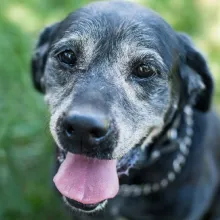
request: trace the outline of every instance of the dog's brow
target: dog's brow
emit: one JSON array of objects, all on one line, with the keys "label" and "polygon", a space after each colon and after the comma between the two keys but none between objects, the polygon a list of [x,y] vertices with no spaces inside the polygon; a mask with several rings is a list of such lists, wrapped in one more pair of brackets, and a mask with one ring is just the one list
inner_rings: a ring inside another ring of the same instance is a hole
[{"label": "dog's brow", "polygon": [[150,59],[157,63],[161,68],[166,69],[167,69],[167,68],[162,57],[160,55],[156,50],[148,48],[149,49],[145,49],[137,50],[137,54],[136,55],[140,57],[144,56],[148,56],[148,59]]},{"label": "dog's brow", "polygon": [[[161,70],[165,71],[167,70],[167,66],[165,65],[164,60],[161,56],[156,49],[150,48],[144,47],[136,44],[135,42],[133,45],[128,42],[123,42],[122,47],[123,52],[126,57],[127,55],[127,54],[131,53],[131,49],[132,47],[132,54],[133,58],[146,58],[149,60],[154,62]],[[52,47],[52,51],[54,51],[58,50],[63,47],[70,47],[70,48],[74,46],[78,43],[82,44],[83,42],[87,42],[87,45],[89,45],[91,50],[95,48],[95,42],[91,39],[86,38],[84,37],[79,33],[75,32],[75,33],[68,36],[64,37],[55,43]],[[136,53],[133,53],[134,49]],[[129,62],[129,60],[126,61]]]},{"label": "dog's brow", "polygon": [[72,37],[65,37],[56,42],[53,46],[52,44],[52,49],[55,50],[65,46],[70,46],[74,44],[74,43],[78,41],[79,42],[81,42],[82,41],[79,36],[80,35],[75,34],[73,35],[70,36]]},{"label": "dog's brow", "polygon": [[[146,48],[148,47],[147,43],[146,46],[141,45],[137,45],[137,43],[134,43],[133,45],[130,43],[123,43],[122,46],[122,51],[123,57],[127,57],[127,58],[126,62],[130,62],[130,59],[139,60],[145,60],[150,61],[154,64],[163,72],[167,72],[168,68],[164,61],[163,57],[160,54],[156,49],[150,48]],[[130,54],[130,56],[127,56],[127,54]]]}]

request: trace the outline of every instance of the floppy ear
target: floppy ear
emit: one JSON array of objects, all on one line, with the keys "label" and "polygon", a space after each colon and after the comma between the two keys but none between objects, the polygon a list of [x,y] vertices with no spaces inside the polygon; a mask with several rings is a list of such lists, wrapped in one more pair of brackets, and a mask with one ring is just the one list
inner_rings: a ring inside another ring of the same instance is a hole
[{"label": "floppy ear", "polygon": [[44,93],[45,91],[44,79],[43,74],[44,76],[45,65],[47,60],[48,52],[51,41],[51,39],[56,29],[57,29],[58,23],[56,23],[52,25],[47,27],[41,31],[38,41],[34,50],[34,51],[31,62],[31,68],[33,84],[34,86],[39,92]]},{"label": "floppy ear", "polygon": [[181,45],[183,45],[183,50],[182,63],[180,69],[180,74],[184,84],[188,97],[190,102],[193,102],[194,107],[198,110],[204,112],[208,111],[210,107],[212,99],[213,89],[213,82],[211,74],[207,65],[206,61],[201,53],[197,51],[193,45],[192,41],[190,39],[187,35],[182,33],[178,33],[179,40]]}]

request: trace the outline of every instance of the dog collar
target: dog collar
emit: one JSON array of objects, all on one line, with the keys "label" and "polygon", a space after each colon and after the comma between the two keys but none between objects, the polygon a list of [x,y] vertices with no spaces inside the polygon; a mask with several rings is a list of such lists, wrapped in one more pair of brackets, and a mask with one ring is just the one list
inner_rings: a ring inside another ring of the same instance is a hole
[{"label": "dog collar", "polygon": [[153,151],[149,160],[152,163],[160,159],[163,155],[175,150],[178,150],[178,152],[172,163],[172,168],[167,171],[166,175],[157,182],[153,183],[147,183],[139,185],[128,185],[126,184],[120,185],[120,189],[118,195],[125,197],[129,197],[146,196],[150,194],[154,193],[166,188],[169,184],[175,180],[177,176],[182,170],[186,162],[190,149],[192,143],[193,129],[193,112],[192,107],[188,105],[184,107],[183,113],[183,119],[186,125],[184,137],[178,137],[178,129],[173,127],[169,129],[165,137],[172,142],[176,142],[175,147],[170,147],[159,150],[155,150]]}]

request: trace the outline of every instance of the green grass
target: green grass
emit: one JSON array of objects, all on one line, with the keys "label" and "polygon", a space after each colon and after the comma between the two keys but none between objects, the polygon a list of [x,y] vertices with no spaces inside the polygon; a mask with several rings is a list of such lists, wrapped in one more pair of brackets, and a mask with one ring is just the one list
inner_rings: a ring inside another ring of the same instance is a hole
[{"label": "green grass", "polygon": [[[83,5],[89,1],[61,0],[49,0],[45,1],[35,0],[9,0],[1,0],[0,13],[0,107],[0,193],[0,219],[9,220],[15,219],[30,220],[68,219],[62,209],[59,198],[58,200],[52,188],[51,178],[52,180],[51,167],[53,159],[53,149],[51,143],[51,139],[48,127],[49,116],[43,101],[43,97],[33,90],[30,75],[30,59],[33,47],[38,34],[41,28],[64,17],[69,12]],[[220,49],[220,42],[216,39],[220,31],[220,3],[213,5],[207,0],[200,1],[152,0],[146,0],[144,4],[159,12],[175,29],[187,32],[206,55],[216,82],[215,104],[219,110],[220,84],[220,76],[218,75],[220,68],[218,61]]]}]

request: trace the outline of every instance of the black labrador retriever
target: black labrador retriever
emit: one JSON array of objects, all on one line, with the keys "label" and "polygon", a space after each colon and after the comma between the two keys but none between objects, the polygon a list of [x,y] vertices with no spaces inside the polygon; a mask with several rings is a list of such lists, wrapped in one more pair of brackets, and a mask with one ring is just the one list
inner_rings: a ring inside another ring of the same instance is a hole
[{"label": "black labrador retriever", "polygon": [[196,49],[187,35],[175,32],[158,14],[129,2],[112,1],[93,3],[69,14],[67,18],[44,29],[40,35],[32,60],[33,81],[37,90],[44,94],[51,113],[50,127],[52,135],[56,143],[56,171],[54,182],[66,205],[72,209],[76,219],[114,219],[179,220],[220,219],[220,186],[219,182],[220,160],[220,121],[210,109],[213,90],[213,82],[205,59]]}]

